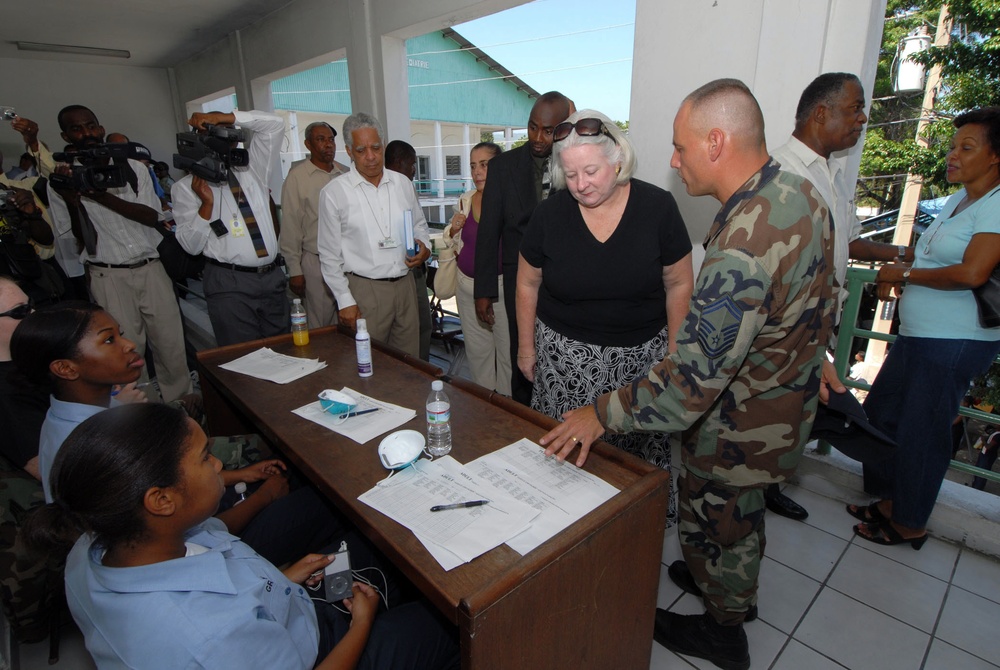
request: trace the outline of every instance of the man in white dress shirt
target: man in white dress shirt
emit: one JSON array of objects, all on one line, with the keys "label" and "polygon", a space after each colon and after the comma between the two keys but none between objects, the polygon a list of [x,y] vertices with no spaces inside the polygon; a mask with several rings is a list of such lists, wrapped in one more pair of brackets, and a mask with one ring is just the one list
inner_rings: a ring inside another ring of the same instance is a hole
[{"label": "man in white dress shirt", "polygon": [[294,164],[289,171],[282,188],[282,221],[280,237],[281,251],[286,263],[289,275],[289,289],[303,300],[307,313],[309,327],[314,328],[336,324],[336,305],[332,295],[322,276],[317,248],[319,199],[320,191],[333,179],[350,170],[334,160],[337,131],[326,122],[314,122],[307,126],[304,134],[306,147],[310,152],[310,158]]},{"label": "man in white dress shirt", "polygon": [[[414,356],[419,356],[419,323],[414,282],[410,269],[422,264],[430,256],[428,227],[409,178],[384,167],[384,133],[378,120],[366,113],[357,113],[346,119],[343,129],[347,151],[353,162],[353,169],[324,187],[320,196],[318,248],[324,278],[338,303],[340,321],[353,329],[358,318],[365,318],[371,336]],[[406,249],[404,218],[411,218],[416,254]]]},{"label": "man in white dress shirt", "polygon": [[[840,303],[836,312],[836,320],[839,324],[840,309],[847,294],[845,281],[849,259],[913,262],[913,248],[879,243],[859,238],[861,227],[856,214],[855,199],[855,183],[847,179],[846,152],[856,145],[862,134],[866,122],[864,90],[858,76],[848,73],[824,73],[812,81],[802,93],[797,107],[795,128],[790,140],[771,154],[781,165],[781,169],[801,176],[812,182],[829,206],[833,219],[835,234],[835,271]],[[779,491],[777,485],[772,485],[765,494],[769,511],[797,520],[804,520],[808,515],[806,510]],[[846,387],[839,381],[831,363],[826,361],[824,367],[824,379],[837,392],[846,392]]]},{"label": "man in white dress shirt", "polygon": [[[48,186],[51,218],[57,237],[74,237],[82,250],[81,258],[85,265],[90,291],[96,301],[117,320],[126,337],[136,343],[138,354],[145,355],[147,339],[151,345],[160,393],[164,401],[173,401],[192,391],[187,365],[181,316],[172,284],[159,260],[157,247],[162,238],[155,228],[161,224],[160,203],[145,165],[129,158],[123,165],[130,171],[128,184],[120,188],[78,191],[54,186],[51,177]],[[79,105],[70,105],[59,112],[58,119],[63,139],[80,152],[104,144],[105,131],[91,110]],[[57,169],[61,174],[69,171],[65,166]]]},{"label": "man in white dress shirt", "polygon": [[219,346],[264,338],[288,332],[290,327],[290,307],[285,292],[287,281],[279,263],[279,249],[276,229],[271,215],[268,184],[274,154],[279,148],[284,134],[284,120],[278,115],[257,111],[237,111],[232,113],[194,113],[188,123],[197,130],[205,130],[205,124],[235,126],[253,132],[249,145],[249,164],[244,167],[228,167],[229,180],[221,183],[211,183],[200,177],[187,175],[171,187],[177,240],[189,254],[203,254],[207,260],[203,274],[203,283],[210,319]]}]

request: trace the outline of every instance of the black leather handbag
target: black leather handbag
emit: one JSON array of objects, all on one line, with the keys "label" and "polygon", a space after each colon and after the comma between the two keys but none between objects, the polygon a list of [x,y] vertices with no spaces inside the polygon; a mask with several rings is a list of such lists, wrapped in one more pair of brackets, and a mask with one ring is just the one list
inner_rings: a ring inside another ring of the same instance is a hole
[{"label": "black leather handbag", "polygon": [[[980,325],[985,328],[993,328],[1000,327],[1000,264],[998,264],[984,284],[972,290],[978,308]],[[988,197],[993,197],[999,191],[995,188]]]},{"label": "black leather handbag", "polygon": [[980,325],[985,328],[993,328],[1000,327],[1000,264],[998,264],[984,284],[972,290],[978,308]]}]

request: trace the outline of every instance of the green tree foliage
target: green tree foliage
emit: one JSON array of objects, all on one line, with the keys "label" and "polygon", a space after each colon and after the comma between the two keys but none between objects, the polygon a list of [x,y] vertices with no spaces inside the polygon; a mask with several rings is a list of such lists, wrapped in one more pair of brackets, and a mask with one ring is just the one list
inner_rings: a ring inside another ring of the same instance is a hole
[{"label": "green tree foliage", "polygon": [[[946,82],[942,103],[948,109],[958,112],[978,107],[1000,104],[1000,0],[948,0],[949,13],[954,17],[951,42],[946,46],[930,48],[919,56],[919,61],[927,65],[941,65]],[[929,9],[934,8],[933,4],[925,0],[922,4]]]},{"label": "green tree foliage", "polygon": [[942,65],[942,86],[936,102],[931,122],[924,134],[931,147],[923,148],[915,143],[916,123],[921,114],[922,93],[898,95],[894,93],[894,74],[899,64],[898,48],[902,39],[922,25],[934,36],[941,7],[940,0],[889,0],[866,140],[862,158],[858,198],[883,210],[898,208],[905,174],[912,172],[925,178],[923,197],[936,197],[953,191],[955,187],[947,183],[945,176],[945,157],[953,131],[951,120],[956,114],[975,107],[1000,103],[1000,0],[961,0],[947,3],[954,19],[950,45],[925,51],[916,59],[928,68],[936,64]]}]

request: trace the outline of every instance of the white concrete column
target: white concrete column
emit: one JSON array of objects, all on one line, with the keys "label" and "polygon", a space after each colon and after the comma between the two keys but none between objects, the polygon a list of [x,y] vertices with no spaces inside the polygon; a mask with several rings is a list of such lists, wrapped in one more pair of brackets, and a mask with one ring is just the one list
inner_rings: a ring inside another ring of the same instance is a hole
[{"label": "white concrete column", "polygon": [[461,172],[463,178],[467,184],[471,183],[471,171],[470,164],[471,148],[473,144],[471,141],[470,127],[467,123],[463,125],[463,146]]},{"label": "white concrete column", "polygon": [[411,135],[408,96],[408,78],[405,39],[380,34],[372,15],[373,11],[373,0],[348,0],[352,42],[349,46],[347,56],[351,91],[352,109],[372,114],[381,121],[387,134],[387,139],[409,139]]},{"label": "white concrete column", "polygon": [[[846,71],[859,75],[870,101],[876,69],[886,4],[885,0],[720,0],[692,2],[637,0],[630,123],[630,136],[637,148],[640,178],[669,189],[677,199],[694,243],[702,241],[720,204],[712,198],[690,198],[669,163],[672,152],[672,121],[684,97],[696,88],[718,77],[736,77],[745,82],[756,96],[764,114],[769,148],[775,148],[787,140],[794,126],[794,113],[800,93],[810,81],[823,72]],[[856,178],[863,141],[849,153],[849,168]]]},{"label": "white concrete column", "polygon": [[385,117],[381,119],[388,135],[387,141],[393,139],[399,139],[409,142],[412,136],[410,121],[408,86],[408,70],[405,40],[392,37],[381,37],[385,106]]},{"label": "white concrete column", "polygon": [[233,62],[233,70],[236,75],[236,80],[234,84],[236,91],[238,108],[242,110],[250,110],[255,109],[254,93],[252,84],[247,76],[246,67],[246,62],[243,51],[241,31],[237,30],[229,35],[230,56]]},{"label": "white concrete column", "polygon": [[444,154],[442,144],[442,136],[441,125],[439,121],[434,121],[434,147],[432,171],[432,180],[436,179],[436,190],[438,197],[444,197],[444,180],[446,176]]}]

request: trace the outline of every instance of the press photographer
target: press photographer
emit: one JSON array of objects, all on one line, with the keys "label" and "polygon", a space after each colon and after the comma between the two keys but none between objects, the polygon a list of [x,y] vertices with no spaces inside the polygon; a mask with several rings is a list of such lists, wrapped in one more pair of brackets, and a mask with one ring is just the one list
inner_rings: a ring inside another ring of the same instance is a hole
[{"label": "press photographer", "polygon": [[[117,155],[118,150],[104,145],[105,130],[91,110],[78,104],[61,109],[58,117],[63,139],[72,146],[63,158],[74,162],[59,165],[50,179],[49,188],[50,211],[57,236],[72,232],[81,246],[90,289],[95,300],[118,321],[125,337],[135,342],[140,356],[145,354],[147,335],[152,347],[160,393],[166,402],[191,392],[191,380],[187,369],[180,312],[171,283],[158,257],[157,247],[162,237],[154,228],[159,225],[160,205],[147,170],[139,161]],[[114,177],[109,167],[124,170],[124,184]],[[57,173],[70,181],[54,179]]]},{"label": "press photographer", "polygon": [[62,292],[62,285],[57,273],[51,268],[44,264],[36,251],[35,245],[49,247],[53,241],[53,234],[49,225],[44,219],[32,192],[0,183],[0,274],[15,278],[36,305],[58,300]]},{"label": "press photographer", "polygon": [[178,133],[177,138],[178,153],[173,156],[174,167],[183,170],[212,183],[228,182],[228,167],[245,167],[249,165],[249,152],[235,145],[248,140],[248,133],[242,129],[205,123],[202,131]]},{"label": "press photographer", "polygon": [[[203,253],[207,261],[203,274],[203,283],[210,319],[219,345],[233,344],[289,332],[289,304],[285,294],[287,281],[279,263],[277,235],[270,207],[268,185],[273,159],[280,146],[284,131],[284,121],[280,116],[258,111],[196,114],[188,121],[195,131],[177,135],[178,154],[174,155],[174,166],[191,172],[172,187],[172,196],[177,239],[189,254]],[[242,141],[244,149],[236,147]]]}]

